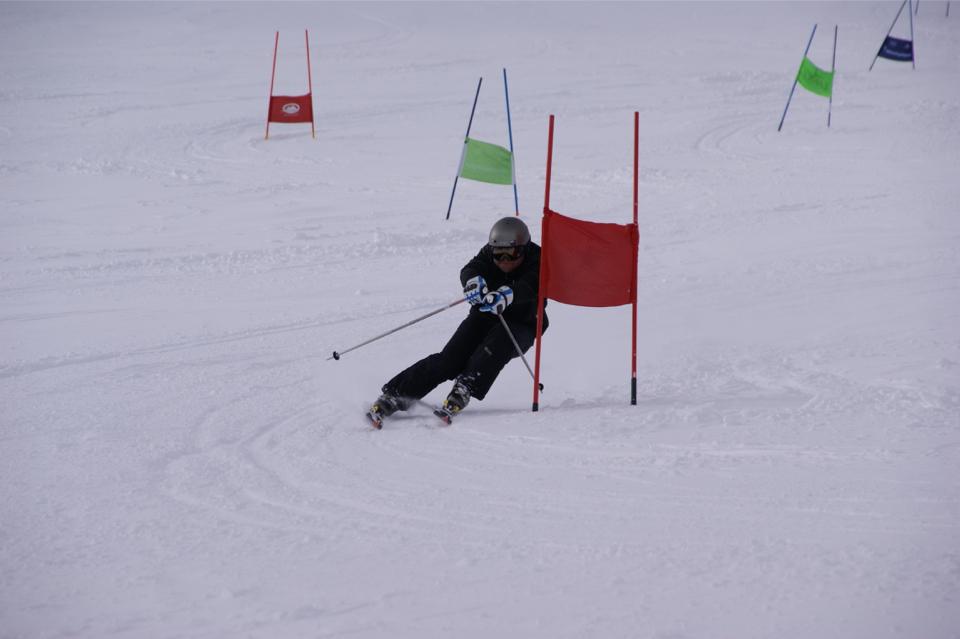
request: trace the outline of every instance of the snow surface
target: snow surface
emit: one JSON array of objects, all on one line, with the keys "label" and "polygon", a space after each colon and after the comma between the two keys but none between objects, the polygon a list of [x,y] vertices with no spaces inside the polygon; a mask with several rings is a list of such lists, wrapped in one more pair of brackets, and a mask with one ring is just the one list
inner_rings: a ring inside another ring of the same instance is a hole
[{"label": "snow surface", "polygon": [[[917,66],[872,59],[898,7],[896,2],[858,3],[493,4],[1,3],[0,29],[0,637],[321,637],[960,638],[960,15],[945,18],[943,2],[923,2],[915,21]],[[490,224],[514,208],[510,188],[460,181],[451,221],[443,221],[476,81],[485,77],[472,134],[506,145],[501,68],[508,67],[521,208],[538,240],[548,115],[557,114],[552,206],[591,221],[628,222],[631,215],[632,112],[640,111],[639,402],[629,406],[629,308],[586,309],[550,304],[552,326],[544,341],[542,411],[530,413],[531,381],[519,360],[510,364],[490,394],[447,429],[420,409],[373,432],[361,415],[387,377],[443,344],[464,313],[460,306],[333,361],[328,356],[458,298],[458,268],[484,243]],[[303,28],[310,28],[318,127],[276,124],[263,140],[274,29],[281,31],[277,94],[304,93]],[[839,25],[833,124],[826,128],[827,100],[798,89],[782,133],[775,129],[813,23],[820,23],[809,57],[829,69],[834,23]],[[893,35],[910,37],[905,14]]]}]

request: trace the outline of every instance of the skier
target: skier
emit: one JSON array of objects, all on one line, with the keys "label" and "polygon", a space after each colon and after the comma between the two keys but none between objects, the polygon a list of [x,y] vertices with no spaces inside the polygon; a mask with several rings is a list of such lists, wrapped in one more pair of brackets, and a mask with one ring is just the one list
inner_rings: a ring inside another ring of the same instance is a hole
[{"label": "skier", "polygon": [[[453,387],[440,409],[447,421],[466,407],[471,397],[483,400],[499,373],[510,359],[518,356],[517,350],[497,315],[502,315],[522,351],[526,352],[534,342],[536,334],[540,259],[541,248],[531,241],[528,227],[517,217],[503,217],[491,227],[488,243],[461,269],[460,278],[465,297],[471,306],[470,311],[441,351],[425,357],[399,373],[383,385],[381,395],[373,404],[367,415],[376,428],[381,427],[383,419],[400,410],[405,410],[445,380],[454,380]],[[549,323],[544,314],[543,331]]]}]

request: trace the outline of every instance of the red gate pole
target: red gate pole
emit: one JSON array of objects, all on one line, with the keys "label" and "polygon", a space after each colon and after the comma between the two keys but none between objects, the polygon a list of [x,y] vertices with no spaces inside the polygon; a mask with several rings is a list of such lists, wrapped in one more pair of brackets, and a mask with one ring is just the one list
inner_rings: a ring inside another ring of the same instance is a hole
[{"label": "red gate pole", "polygon": [[275,35],[275,45],[270,87],[270,96],[268,100],[268,112],[266,126],[265,140],[267,140],[269,136],[270,112],[272,100],[274,85],[277,53],[278,47],[279,31],[277,31]]},{"label": "red gate pole", "polygon": [[[635,243],[633,264],[632,283],[632,365],[631,390],[631,405],[636,405],[637,401],[637,322],[638,318],[637,281],[637,252],[638,248]],[[635,111],[634,116],[634,156],[633,179],[633,223],[637,234],[639,233],[638,228],[638,180],[639,166],[638,157],[639,135],[639,113]]]},{"label": "red gate pole", "polygon": [[554,115],[550,114],[549,121],[548,144],[544,202],[542,230],[542,256],[539,275],[535,362],[534,384],[533,395],[532,411],[537,413],[539,406],[538,402],[540,385],[539,380],[541,354],[541,348],[544,308],[545,304],[545,275],[547,271],[549,259],[546,245],[548,237],[547,224],[549,208],[552,162],[553,135],[554,129]]},{"label": "red gate pole", "polygon": [[306,29],[305,32],[306,52],[307,58],[308,84],[308,95],[310,96],[311,106],[311,130],[312,138],[315,139],[314,115],[313,111],[312,88],[312,79],[310,55],[308,32]]}]

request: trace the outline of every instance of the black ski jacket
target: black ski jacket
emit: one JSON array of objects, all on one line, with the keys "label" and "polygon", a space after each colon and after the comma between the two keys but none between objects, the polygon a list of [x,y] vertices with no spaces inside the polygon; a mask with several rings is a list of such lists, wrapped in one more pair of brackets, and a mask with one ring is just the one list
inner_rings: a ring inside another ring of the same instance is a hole
[{"label": "black ski jacket", "polygon": [[[541,247],[530,241],[525,248],[523,261],[518,268],[509,273],[504,273],[495,263],[491,246],[485,245],[462,269],[460,273],[461,285],[465,286],[468,280],[478,275],[483,277],[491,293],[505,284],[513,290],[513,301],[504,311],[503,316],[506,320],[536,326]],[[471,313],[480,313],[479,305],[471,307]],[[549,325],[544,311],[543,330]]]}]

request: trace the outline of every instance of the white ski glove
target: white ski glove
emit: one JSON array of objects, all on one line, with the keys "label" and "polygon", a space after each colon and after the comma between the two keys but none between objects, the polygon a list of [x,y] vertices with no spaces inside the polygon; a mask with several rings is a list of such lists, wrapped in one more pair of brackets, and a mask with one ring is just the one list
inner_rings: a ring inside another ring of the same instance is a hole
[{"label": "white ski glove", "polygon": [[476,276],[468,280],[463,290],[465,299],[472,305],[476,305],[480,304],[489,292],[486,282],[482,276]]},{"label": "white ski glove", "polygon": [[507,286],[502,286],[495,291],[489,293],[483,299],[483,305],[480,306],[479,311],[488,312],[498,315],[502,314],[506,308],[513,300],[513,292],[511,288]]}]

